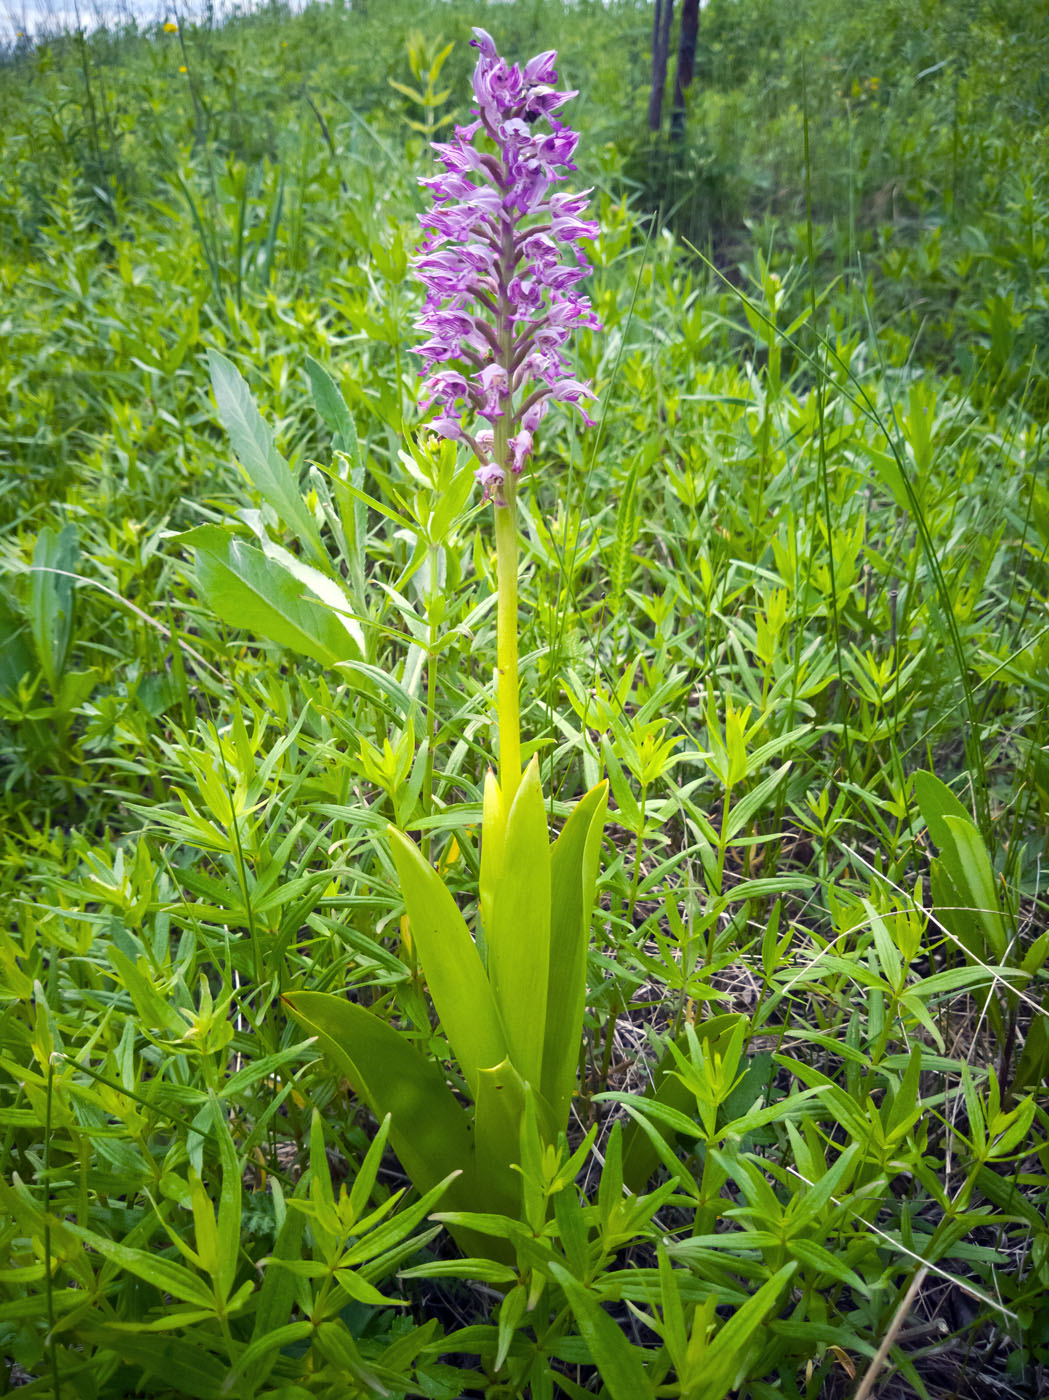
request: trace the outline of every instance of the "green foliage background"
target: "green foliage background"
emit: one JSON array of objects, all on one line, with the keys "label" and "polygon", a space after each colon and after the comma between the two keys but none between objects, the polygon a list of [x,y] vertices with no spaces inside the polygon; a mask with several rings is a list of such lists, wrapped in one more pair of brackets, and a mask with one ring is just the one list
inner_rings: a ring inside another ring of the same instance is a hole
[{"label": "green foliage background", "polygon": [[[885,1394],[976,1395],[1003,1372],[1020,1396],[1049,1387],[1046,828],[1049,817],[1049,379],[1049,11],[1044,3],[709,0],[682,142],[646,133],[652,10],[646,5],[367,2],[18,44],[0,62],[0,780],[4,786],[0,884],[0,1383],[43,1396],[684,1395],[698,1398],[851,1396],[886,1341]],[[279,996],[294,989],[343,991],[392,1019],[425,1055],[448,1060],[417,968],[383,831],[391,819],[414,832],[468,903],[477,875],[480,790],[491,749],[494,572],[488,513],[469,504],[467,466],[416,437],[413,249],[432,134],[466,114],[473,22],[516,59],[556,46],[600,227],[590,291],[605,330],[579,337],[578,371],[600,394],[600,430],[550,415],[525,499],[523,708],[556,824],[583,790],[607,774],[613,801],[594,929],[576,1128],[560,1164],[521,1161],[533,1217],[506,1229],[514,1265],[463,1261],[384,1151],[385,1136],[287,1018]],[[182,532],[219,526],[246,547],[303,546],[232,454],[209,390],[208,348],[237,364],[292,471],[331,568],[352,595],[363,645],[346,666],[217,618]],[[598,1140],[583,1164],[568,1157],[595,1123]]]}]

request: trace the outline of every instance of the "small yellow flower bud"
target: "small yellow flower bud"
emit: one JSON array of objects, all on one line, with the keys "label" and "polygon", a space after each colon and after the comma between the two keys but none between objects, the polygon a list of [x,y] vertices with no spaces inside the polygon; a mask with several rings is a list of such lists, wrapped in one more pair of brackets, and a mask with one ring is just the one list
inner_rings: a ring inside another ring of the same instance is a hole
[{"label": "small yellow flower bud", "polygon": [[164,32],[169,34],[178,32],[178,25],[172,21],[166,21],[163,27]]}]

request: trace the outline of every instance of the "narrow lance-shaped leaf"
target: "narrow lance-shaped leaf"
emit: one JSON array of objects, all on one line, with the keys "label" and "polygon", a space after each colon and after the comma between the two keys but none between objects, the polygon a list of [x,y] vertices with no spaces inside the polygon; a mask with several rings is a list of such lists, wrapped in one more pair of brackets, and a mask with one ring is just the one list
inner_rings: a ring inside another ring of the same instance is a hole
[{"label": "narrow lance-shaped leaf", "polygon": [[628,1341],[622,1330],[602,1308],[596,1296],[558,1262],[551,1261],[549,1268],[564,1292],[582,1336],[612,1400],[648,1400],[655,1392],[647,1376],[641,1358],[642,1352]]}]

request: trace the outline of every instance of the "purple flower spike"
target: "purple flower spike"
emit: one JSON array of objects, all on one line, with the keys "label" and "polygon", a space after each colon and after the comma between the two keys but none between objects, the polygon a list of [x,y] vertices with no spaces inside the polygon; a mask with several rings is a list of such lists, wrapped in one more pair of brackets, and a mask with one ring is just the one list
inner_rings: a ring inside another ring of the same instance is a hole
[{"label": "purple flower spike", "polygon": [[[414,349],[424,360],[422,407],[436,406],[439,415],[428,425],[440,436],[468,442],[480,461],[476,479],[498,500],[507,469],[520,474],[532,452],[533,435],[551,400],[577,405],[589,425],[583,399],[594,397],[589,386],[570,377],[564,348],[575,327],[599,325],[586,298],[575,289],[590,269],[579,241],[597,236],[598,224],[583,218],[589,191],[577,194],[554,190],[570,163],[579,137],[553,115],[576,93],[554,90],[556,52],[544,52],[520,68],[501,59],[489,34],[477,27],[473,44],[481,52],[473,77],[476,121],[455,128],[454,141],[433,144],[445,174],[419,182],[434,193],[433,207],[421,219],[426,235],[413,260],[428,297],[416,326],[426,339]],[[462,423],[468,413],[485,420],[487,426],[471,434]]]}]

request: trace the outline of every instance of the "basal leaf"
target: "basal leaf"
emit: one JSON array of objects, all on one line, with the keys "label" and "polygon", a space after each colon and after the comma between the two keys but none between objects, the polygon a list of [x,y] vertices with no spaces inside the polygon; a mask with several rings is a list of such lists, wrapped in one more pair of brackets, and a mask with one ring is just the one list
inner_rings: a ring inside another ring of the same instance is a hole
[{"label": "basal leaf", "polygon": [[488,1212],[501,1213],[516,1218],[520,1213],[520,1177],[510,1170],[510,1164],[518,1161],[520,1128],[525,1106],[525,1085],[509,1058],[480,1074],[476,1102],[475,1135],[478,1178],[483,1184],[483,1197],[476,1202],[476,1208]]},{"label": "basal leaf", "polygon": [[551,850],[551,924],[546,1023],[541,1088],[552,1109],[556,1125],[566,1123],[575,1081],[585,1000],[588,941],[608,796],[608,782],[602,782],[584,796],[571,814]]},{"label": "basal leaf", "polygon": [[76,580],[68,576],[75,570],[79,554],[77,526],[70,521],[57,532],[48,525],[41,529],[35,543],[29,589],[28,607],[31,632],[38,660],[53,694],[57,692],[71,641]]},{"label": "basal leaf", "polygon": [[361,1006],[330,994],[304,991],[287,994],[283,999],[298,1023],[317,1038],[318,1048],[333,1067],[344,1074],[379,1119],[391,1114],[390,1142],[418,1190],[427,1191],[454,1171],[464,1173],[450,1188],[448,1200],[473,1201],[473,1144],[466,1116],[448,1087],[441,1066],[419,1055],[404,1036]]},{"label": "basal leaf", "polygon": [[954,886],[963,895],[962,907],[958,912],[967,916],[982,931],[984,944],[998,962],[1004,960],[1008,938],[998,899],[991,861],[978,830],[970,818],[945,815],[943,820],[946,836],[940,859]]},{"label": "basal leaf", "polygon": [[935,845],[942,850],[949,840],[949,831],[944,820],[948,816],[971,821],[971,815],[947,785],[930,772],[919,770],[914,775],[914,790],[920,811]]},{"label": "basal leaf", "polygon": [[476,1098],[478,1073],[500,1063],[507,1055],[507,1043],[490,986],[475,944],[450,892],[411,839],[391,826],[388,832],[415,943],[438,1015],[472,1094]]},{"label": "basal leaf", "polygon": [[501,869],[492,889],[490,924],[485,930],[491,987],[505,1030],[512,1061],[524,1080],[538,1089],[541,1084],[550,964],[551,856],[537,758],[531,759],[507,816]]}]

